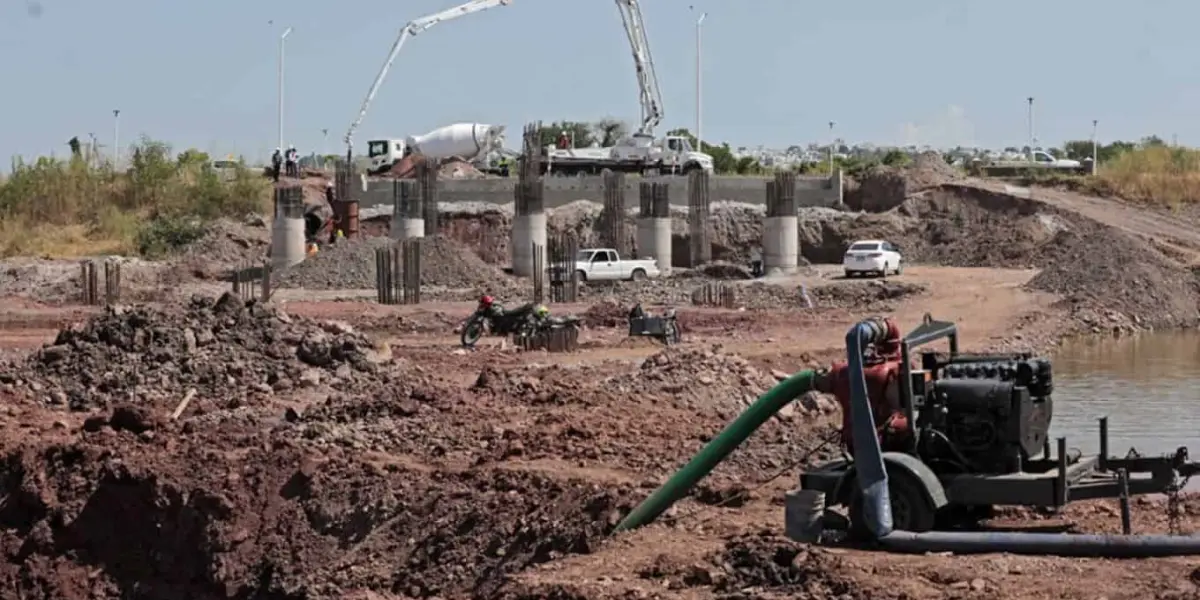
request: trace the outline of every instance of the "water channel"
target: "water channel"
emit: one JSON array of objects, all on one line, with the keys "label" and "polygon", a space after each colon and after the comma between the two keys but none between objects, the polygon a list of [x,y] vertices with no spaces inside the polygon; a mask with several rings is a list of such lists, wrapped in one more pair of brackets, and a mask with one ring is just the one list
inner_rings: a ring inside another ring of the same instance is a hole
[{"label": "water channel", "polygon": [[1132,447],[1147,456],[1173,452],[1178,446],[1189,446],[1194,461],[1200,459],[1200,331],[1149,334],[1118,340],[1079,340],[1062,346],[1053,357],[1055,386],[1052,436],[1067,436],[1069,446],[1087,452],[1098,451],[1098,417],[1109,416],[1110,453],[1121,457]]}]

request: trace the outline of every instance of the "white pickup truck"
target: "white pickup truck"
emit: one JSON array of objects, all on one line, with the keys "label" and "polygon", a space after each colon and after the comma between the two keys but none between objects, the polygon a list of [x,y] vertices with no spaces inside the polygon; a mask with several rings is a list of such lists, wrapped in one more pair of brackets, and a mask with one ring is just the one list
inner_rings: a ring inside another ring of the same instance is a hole
[{"label": "white pickup truck", "polygon": [[637,281],[660,276],[661,272],[655,259],[633,260],[621,259],[617,251],[609,248],[581,249],[577,256],[575,266],[577,276],[580,281],[605,281],[628,280]]}]

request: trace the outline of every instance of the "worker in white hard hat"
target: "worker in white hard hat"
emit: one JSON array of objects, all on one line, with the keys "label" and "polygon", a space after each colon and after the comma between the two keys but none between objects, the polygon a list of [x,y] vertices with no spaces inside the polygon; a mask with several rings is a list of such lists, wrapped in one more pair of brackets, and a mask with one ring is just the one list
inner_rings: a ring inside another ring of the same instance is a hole
[{"label": "worker in white hard hat", "polygon": [[560,135],[557,142],[557,147],[564,150],[571,148],[570,138],[566,130],[560,132]]}]

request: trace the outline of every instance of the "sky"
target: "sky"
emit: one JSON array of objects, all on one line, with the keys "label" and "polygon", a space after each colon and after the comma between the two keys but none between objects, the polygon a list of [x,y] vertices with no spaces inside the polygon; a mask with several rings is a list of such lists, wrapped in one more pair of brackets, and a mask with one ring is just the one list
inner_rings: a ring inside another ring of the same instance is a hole
[{"label": "sky", "polygon": [[[702,130],[706,141],[776,148],[840,138],[850,143],[1006,146],[1027,143],[1028,97],[1034,97],[1035,136],[1046,145],[1090,137],[1095,119],[1101,141],[1157,136],[1200,145],[1200,73],[1199,2],[1181,0],[1006,0],[1000,3],[939,0],[820,2],[797,0],[642,0],[644,17],[664,98],[665,119],[659,131],[696,125],[696,17],[707,12],[702,28]],[[11,155],[65,154],[69,137],[94,135],[108,148],[117,134],[112,111],[118,108],[121,146],[144,134],[181,150],[192,146],[211,153],[263,158],[277,145],[277,75],[279,36],[287,26],[284,138],[302,152],[345,152],[341,141],[399,30],[410,20],[452,7],[460,0],[205,0],[4,0],[0,6],[0,81],[4,81],[0,153]],[[524,122],[639,118],[633,62],[617,9],[609,0],[513,0],[512,4],[437,25],[407,42],[356,137],[359,152],[370,138],[401,138],[460,121],[507,125],[512,148]]]}]

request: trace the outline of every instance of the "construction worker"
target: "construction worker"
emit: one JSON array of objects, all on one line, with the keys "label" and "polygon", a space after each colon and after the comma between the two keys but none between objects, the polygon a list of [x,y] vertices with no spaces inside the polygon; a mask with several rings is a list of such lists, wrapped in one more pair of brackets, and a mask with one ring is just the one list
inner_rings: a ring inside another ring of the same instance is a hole
[{"label": "construction worker", "polygon": [[560,135],[557,142],[557,148],[563,150],[570,149],[571,145],[570,138],[565,130],[560,132]]},{"label": "construction worker", "polygon": [[294,146],[295,145],[290,145],[285,156],[285,160],[287,176],[296,178],[299,177],[298,172],[298,166],[297,162],[298,158],[298,154]]},{"label": "construction worker", "polygon": [[762,253],[760,247],[756,246],[751,249],[750,258],[752,276],[756,278],[762,277],[764,274]]},{"label": "construction worker", "polygon": [[335,198],[334,186],[332,181],[326,181],[325,196],[326,202],[330,204],[331,208]]},{"label": "construction worker", "polygon": [[280,178],[283,159],[281,148],[275,147],[271,160],[272,162],[272,177],[274,182],[278,182]]}]

